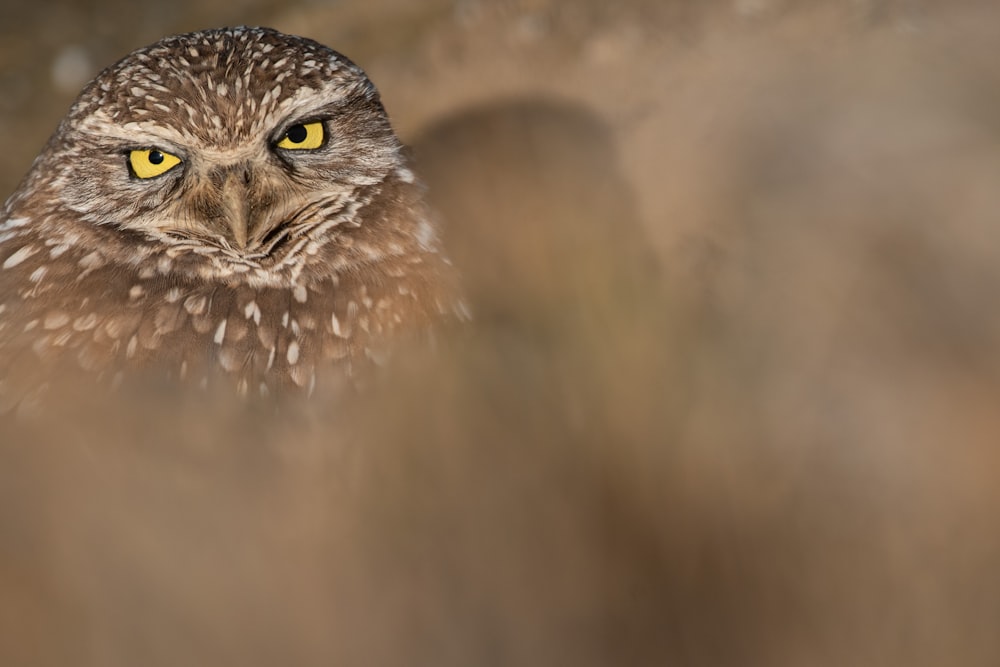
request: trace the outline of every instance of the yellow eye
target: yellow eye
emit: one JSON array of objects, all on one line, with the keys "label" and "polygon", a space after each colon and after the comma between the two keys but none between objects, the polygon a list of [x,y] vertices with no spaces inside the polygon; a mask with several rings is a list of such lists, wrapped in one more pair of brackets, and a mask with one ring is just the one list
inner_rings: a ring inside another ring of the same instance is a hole
[{"label": "yellow eye", "polygon": [[146,179],[161,175],[174,167],[181,162],[180,158],[168,153],[154,149],[130,150],[129,157],[129,162],[135,176],[141,179]]},{"label": "yellow eye", "polygon": [[319,148],[323,145],[325,134],[323,123],[319,121],[316,121],[307,123],[294,125],[289,128],[277,145],[280,149],[307,150]]}]

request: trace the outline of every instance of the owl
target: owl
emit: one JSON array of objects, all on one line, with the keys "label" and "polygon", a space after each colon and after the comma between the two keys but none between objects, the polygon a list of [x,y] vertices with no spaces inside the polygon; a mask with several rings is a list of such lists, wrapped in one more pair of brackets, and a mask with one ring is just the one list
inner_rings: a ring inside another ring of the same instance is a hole
[{"label": "owl", "polygon": [[240,27],[172,36],[130,54],[89,82],[0,213],[0,411],[30,400],[60,378],[76,374],[114,385],[138,369],[202,387],[225,385],[246,396],[310,391],[325,379],[340,382],[381,361],[399,337],[423,335],[441,322],[465,317],[452,268],[442,251],[434,219],[372,83],[358,66],[336,51],[310,40],[263,28]]}]

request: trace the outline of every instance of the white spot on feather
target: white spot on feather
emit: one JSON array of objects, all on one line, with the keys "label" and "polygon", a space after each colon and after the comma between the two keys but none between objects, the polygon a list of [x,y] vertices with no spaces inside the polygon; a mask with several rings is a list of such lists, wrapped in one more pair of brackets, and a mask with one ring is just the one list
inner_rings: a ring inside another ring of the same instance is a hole
[{"label": "white spot on feather", "polygon": [[58,311],[52,311],[46,315],[43,324],[43,329],[50,330],[61,328],[70,323],[70,316],[64,312]]},{"label": "white spot on feather", "polygon": [[287,351],[287,360],[290,365],[294,365],[298,362],[300,349],[299,350],[299,345],[296,341],[292,341],[288,346]]},{"label": "white spot on feather", "polygon": [[343,338],[347,338],[341,328],[340,322],[335,312],[331,313],[331,324],[333,333],[337,336]]},{"label": "white spot on feather", "polygon": [[463,300],[458,300],[454,306],[454,312],[459,318],[470,322],[473,319],[471,310],[468,304]]},{"label": "white spot on feather", "polygon": [[254,319],[255,324],[259,325],[261,318],[261,311],[255,300],[251,300],[244,309],[244,314],[246,319]]},{"label": "white spot on feather", "polygon": [[426,220],[421,220],[418,224],[416,229],[415,236],[416,240],[423,250],[427,251],[434,250],[436,246],[436,233],[432,225]]},{"label": "white spot on feather", "polygon": [[29,223],[29,218],[23,217],[18,218],[10,218],[0,226],[0,229],[4,229],[15,228],[24,226]]},{"label": "white spot on feather", "polygon": [[73,323],[73,328],[78,331],[84,331],[92,329],[97,325],[98,319],[95,313],[90,313],[90,314],[77,318]]},{"label": "white spot on feather", "polygon": [[2,266],[3,269],[8,269],[17,266],[30,257],[37,251],[33,246],[28,245],[21,248],[7,258],[4,262]]},{"label": "white spot on feather", "polygon": [[79,260],[78,266],[86,272],[92,271],[101,267],[104,265],[104,259],[100,253],[96,251],[93,251]]},{"label": "white spot on feather", "polygon": [[214,338],[214,342],[221,345],[224,339],[225,334],[226,330],[227,320],[223,319],[218,326],[215,333]]},{"label": "white spot on feather", "polygon": [[183,305],[185,309],[189,314],[196,315],[200,315],[204,313],[206,309],[208,301],[206,296],[202,295],[193,296],[186,298]]},{"label": "white spot on feather", "polygon": [[36,339],[32,344],[32,349],[38,357],[44,357],[48,349],[50,340],[50,336],[43,336]]}]

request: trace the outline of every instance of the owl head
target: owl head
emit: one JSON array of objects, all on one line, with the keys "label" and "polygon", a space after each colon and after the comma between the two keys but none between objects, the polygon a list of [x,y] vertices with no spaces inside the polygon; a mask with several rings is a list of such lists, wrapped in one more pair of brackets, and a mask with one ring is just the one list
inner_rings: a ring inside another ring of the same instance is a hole
[{"label": "owl head", "polygon": [[464,314],[450,263],[440,250],[435,225],[372,83],[358,67],[335,51],[310,40],[259,28],[226,28],[169,37],[133,53],[99,74],[82,92],[16,192],[0,211],[0,407],[25,403],[24,394],[78,371],[113,382],[135,370],[213,387],[217,379],[243,393],[269,396],[286,388],[311,390],[328,375],[332,386],[383,360],[388,344],[403,336],[418,336],[441,320]]},{"label": "owl head", "polygon": [[343,246],[360,240],[357,248],[323,249],[345,238],[337,228],[357,227],[357,210],[370,202],[368,191],[397,174],[412,180],[401,161],[400,148],[374,86],[359,67],[338,52],[310,40],[260,28],[214,29],[171,37],[134,52],[102,72],[85,88],[34,165],[22,190],[35,192],[34,202],[47,201],[51,213],[75,222],[62,232],[91,234],[98,227],[114,233],[100,243],[129,243],[136,261],[149,262],[148,253],[173,250],[172,270],[222,278],[235,272],[260,285],[288,284],[293,266],[298,274],[309,264],[320,267],[372,260],[372,246],[364,243],[365,232],[354,232]]}]

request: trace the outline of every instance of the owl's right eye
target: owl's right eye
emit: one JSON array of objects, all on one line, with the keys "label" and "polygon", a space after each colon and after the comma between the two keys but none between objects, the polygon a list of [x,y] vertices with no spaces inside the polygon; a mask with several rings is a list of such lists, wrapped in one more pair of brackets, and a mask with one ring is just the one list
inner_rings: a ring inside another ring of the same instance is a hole
[{"label": "owl's right eye", "polygon": [[138,149],[129,151],[128,161],[133,174],[138,178],[143,179],[152,178],[163,174],[173,168],[181,162],[180,157],[155,149]]}]

